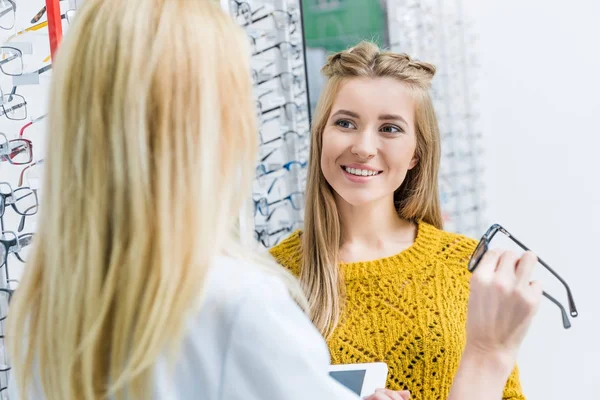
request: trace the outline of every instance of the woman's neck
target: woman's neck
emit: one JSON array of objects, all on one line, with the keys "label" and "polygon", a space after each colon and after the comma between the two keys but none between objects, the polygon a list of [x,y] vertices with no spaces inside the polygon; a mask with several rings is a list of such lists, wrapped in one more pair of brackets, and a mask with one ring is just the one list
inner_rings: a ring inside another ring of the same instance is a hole
[{"label": "woman's neck", "polygon": [[351,205],[336,195],[336,201],[340,219],[342,236],[341,241],[341,248],[353,247],[373,249],[384,249],[399,244],[408,246],[413,243],[416,235],[416,225],[410,221],[401,218],[398,214],[393,202],[393,198],[377,200],[371,203],[358,206]]}]

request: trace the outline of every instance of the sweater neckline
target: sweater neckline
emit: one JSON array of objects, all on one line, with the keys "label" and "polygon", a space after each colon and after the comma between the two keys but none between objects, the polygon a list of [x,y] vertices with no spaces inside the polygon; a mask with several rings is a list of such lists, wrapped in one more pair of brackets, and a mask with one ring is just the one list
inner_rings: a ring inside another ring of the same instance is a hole
[{"label": "sweater neckline", "polygon": [[426,258],[430,257],[434,247],[439,238],[436,234],[437,229],[433,226],[422,221],[417,223],[417,234],[415,240],[410,246],[398,253],[387,257],[371,260],[359,261],[347,263],[341,262],[339,267],[345,279],[349,280],[357,278],[365,278],[369,277],[374,278],[392,273],[397,273],[399,265],[406,266],[421,264]]}]

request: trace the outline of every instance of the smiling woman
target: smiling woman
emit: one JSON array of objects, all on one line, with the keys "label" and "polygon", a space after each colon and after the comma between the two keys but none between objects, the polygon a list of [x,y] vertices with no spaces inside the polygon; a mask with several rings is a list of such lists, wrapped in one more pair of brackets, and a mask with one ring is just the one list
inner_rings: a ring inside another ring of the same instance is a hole
[{"label": "smiling woman", "polygon": [[415,167],[418,159],[415,154],[416,144],[416,134],[413,128],[414,105],[409,90],[402,82],[390,77],[362,77],[344,81],[340,85],[331,113],[323,132],[323,151],[321,157],[321,167],[324,177],[338,195],[348,203],[357,206],[379,200],[383,200],[400,187],[408,171]]},{"label": "smiling woman", "polygon": [[[416,400],[447,399],[465,347],[467,307],[470,294],[470,274],[466,267],[477,241],[463,236],[443,231],[438,188],[438,174],[440,155],[440,134],[429,91],[435,69],[434,65],[414,60],[407,55],[381,51],[374,44],[363,42],[352,48],[331,56],[322,71],[327,79],[316,110],[312,131],[304,230],[296,232],[270,251],[278,261],[298,275],[308,297],[311,319],[328,340],[333,364],[385,362],[389,368],[387,387],[397,390],[408,389]],[[499,399],[505,382],[504,399],[523,400],[517,371],[512,360],[496,395],[476,397]]]}]

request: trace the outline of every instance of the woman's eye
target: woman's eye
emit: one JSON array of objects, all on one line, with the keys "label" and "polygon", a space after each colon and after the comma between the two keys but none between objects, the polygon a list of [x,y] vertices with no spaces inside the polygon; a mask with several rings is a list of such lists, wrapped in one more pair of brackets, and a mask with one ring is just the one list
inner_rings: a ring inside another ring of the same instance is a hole
[{"label": "woman's eye", "polygon": [[382,132],[390,134],[395,134],[403,132],[404,131],[400,128],[396,126],[390,125],[388,125],[381,128],[381,130]]},{"label": "woman's eye", "polygon": [[339,120],[335,122],[335,125],[345,129],[351,129],[355,128],[354,124],[351,122],[347,120]]}]

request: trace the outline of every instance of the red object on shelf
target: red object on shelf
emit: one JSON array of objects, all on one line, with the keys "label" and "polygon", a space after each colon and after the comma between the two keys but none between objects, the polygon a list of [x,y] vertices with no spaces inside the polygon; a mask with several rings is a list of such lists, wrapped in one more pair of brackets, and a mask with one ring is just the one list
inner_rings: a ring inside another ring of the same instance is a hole
[{"label": "red object on shelf", "polygon": [[46,0],[46,7],[48,23],[50,50],[52,58],[54,58],[55,53],[62,38],[62,21],[59,0]]}]

